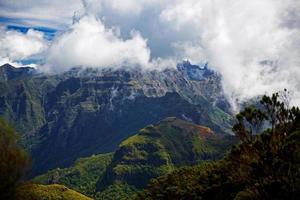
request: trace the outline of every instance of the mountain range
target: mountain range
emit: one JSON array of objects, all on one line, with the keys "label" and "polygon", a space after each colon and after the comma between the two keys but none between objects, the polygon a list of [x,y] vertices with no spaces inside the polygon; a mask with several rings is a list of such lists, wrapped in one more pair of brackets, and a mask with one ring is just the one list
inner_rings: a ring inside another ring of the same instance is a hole
[{"label": "mountain range", "polygon": [[108,69],[76,68],[60,74],[48,74],[42,73],[32,68],[16,68],[7,64],[0,67],[0,116],[11,122],[22,135],[22,144],[31,154],[33,158],[33,164],[32,175],[42,174],[53,168],[70,166],[77,159],[95,154],[112,152],[116,150],[121,142],[149,124],[156,123],[168,117],[173,117],[209,127],[216,135],[226,135],[231,134],[231,128],[233,121],[229,105],[223,93],[221,83],[221,76],[206,66],[200,67],[185,61],[175,67],[161,71],[146,71],[139,69]]}]

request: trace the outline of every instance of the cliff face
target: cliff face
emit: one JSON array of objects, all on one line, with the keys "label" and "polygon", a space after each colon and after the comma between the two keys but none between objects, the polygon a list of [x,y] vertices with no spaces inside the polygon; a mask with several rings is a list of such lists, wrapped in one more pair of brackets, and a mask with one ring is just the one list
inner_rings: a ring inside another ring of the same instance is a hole
[{"label": "cliff face", "polygon": [[74,69],[62,74],[54,75],[49,75],[34,73],[25,76],[17,75],[12,79],[0,79],[0,115],[12,122],[24,135],[24,145],[31,150],[34,160],[33,171],[35,175],[51,168],[66,166],[79,157],[88,156],[92,154],[113,151],[121,141],[148,124],[155,123],[167,117],[173,116],[210,127],[217,134],[225,134],[230,132],[232,117],[225,112],[228,111],[228,105],[222,92],[219,75],[208,69],[195,66],[187,62],[178,65],[176,69],[169,69],[162,71],[142,71],[138,69],[124,70],[116,70]]}]

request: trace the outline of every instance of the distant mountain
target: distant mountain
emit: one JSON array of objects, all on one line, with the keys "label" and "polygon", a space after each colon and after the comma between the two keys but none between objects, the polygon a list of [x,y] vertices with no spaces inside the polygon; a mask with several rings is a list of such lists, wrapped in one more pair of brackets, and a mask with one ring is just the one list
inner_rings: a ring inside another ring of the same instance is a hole
[{"label": "distant mountain", "polygon": [[185,121],[174,118],[168,118],[156,124],[147,126],[134,135],[123,141],[113,155],[109,154],[102,155],[102,154],[79,160],[70,168],[53,170],[44,175],[38,177],[34,180],[45,184],[54,183],[63,184],[71,188],[99,199],[125,199],[147,185],[152,178],[167,174],[182,166],[191,166],[206,160],[214,160],[222,157],[225,153],[236,140],[230,136],[221,137],[217,135],[209,128],[201,126]]},{"label": "distant mountain", "polygon": [[[232,117],[228,112],[228,104],[223,94],[219,75],[206,67],[197,67],[186,62],[173,69],[167,69],[163,71],[144,71],[137,69],[126,70],[122,69],[117,70],[107,69],[85,69],[75,68],[65,73],[52,75],[32,73],[26,68],[11,68],[21,72],[0,80],[0,115],[13,123],[18,130],[23,133],[23,145],[32,152],[34,161],[33,168],[33,174],[43,173],[49,169],[68,166],[78,158],[94,154],[114,151],[120,142],[148,124],[156,123],[164,118],[172,116],[210,127],[217,134],[231,134]],[[1,67],[1,77],[7,77],[6,65]],[[193,73],[199,74],[194,78]]]}]

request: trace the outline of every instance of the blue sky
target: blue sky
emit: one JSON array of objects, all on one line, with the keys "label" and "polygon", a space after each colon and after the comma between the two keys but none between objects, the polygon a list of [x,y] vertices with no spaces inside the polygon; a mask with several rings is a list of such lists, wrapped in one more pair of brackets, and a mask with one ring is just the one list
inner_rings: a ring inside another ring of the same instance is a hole
[{"label": "blue sky", "polygon": [[224,91],[233,99],[246,99],[256,95],[274,91],[285,88],[295,91],[298,100],[300,103],[300,69],[300,0],[214,0],[97,0],[0,0],[0,65],[8,62],[17,66],[28,65],[35,66],[46,72],[61,72],[77,66],[100,68],[109,67],[115,68],[139,66],[146,69],[163,69],[176,66],[176,63],[184,59],[188,59],[197,64],[209,62],[210,66],[222,74]]}]

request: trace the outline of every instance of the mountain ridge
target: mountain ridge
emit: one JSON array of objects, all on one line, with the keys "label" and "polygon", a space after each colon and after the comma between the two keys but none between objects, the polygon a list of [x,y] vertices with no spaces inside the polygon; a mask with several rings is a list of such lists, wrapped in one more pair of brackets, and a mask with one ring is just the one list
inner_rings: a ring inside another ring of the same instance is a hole
[{"label": "mountain ridge", "polygon": [[226,107],[218,107],[218,102],[222,102],[225,98],[223,94],[219,75],[212,73],[200,80],[193,80],[176,68],[162,71],[151,71],[143,72],[137,69],[133,70],[91,69],[76,69],[60,74],[49,75],[45,74],[37,74],[7,81],[1,81],[0,88],[0,115],[14,124],[19,131],[25,133],[22,137],[24,146],[31,151],[34,159],[33,170],[34,174],[42,173],[49,169],[57,167],[66,167],[79,157],[83,157],[98,153],[112,152],[121,141],[148,124],[155,123],[167,117],[173,116],[200,124],[205,124],[219,134],[231,134],[232,116],[226,112]]}]

